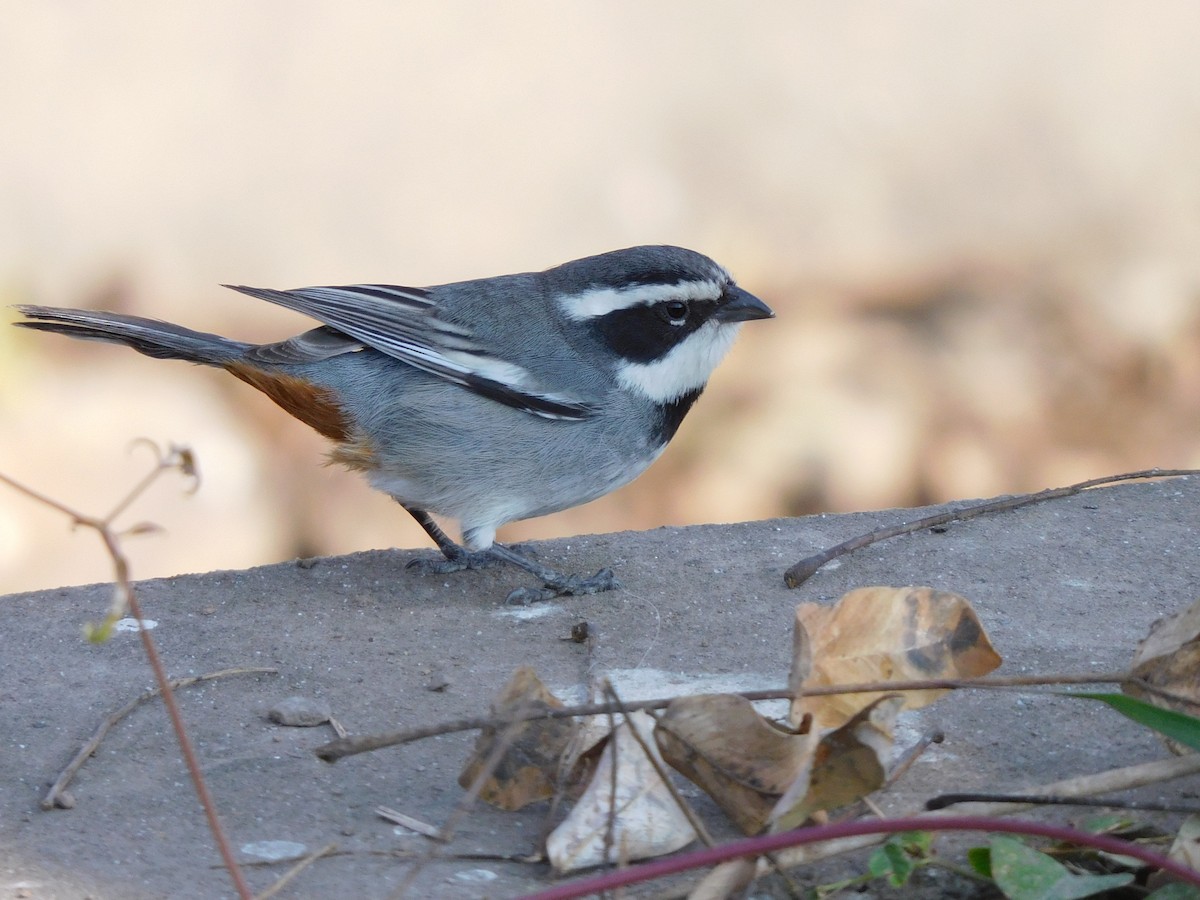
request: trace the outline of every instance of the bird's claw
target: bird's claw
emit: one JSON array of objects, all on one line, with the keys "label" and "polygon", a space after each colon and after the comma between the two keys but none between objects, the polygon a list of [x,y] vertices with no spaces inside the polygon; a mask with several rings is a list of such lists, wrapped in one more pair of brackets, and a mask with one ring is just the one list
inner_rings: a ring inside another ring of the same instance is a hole
[{"label": "bird's claw", "polygon": [[494,567],[502,564],[502,561],[486,552],[463,551],[452,557],[421,557],[410,560],[404,568],[412,570],[424,575],[444,575],[467,570],[476,570]]},{"label": "bird's claw", "polygon": [[541,588],[524,587],[515,589],[508,594],[505,602],[509,605],[529,605],[533,603],[547,601],[560,596],[578,596],[603,592],[619,588],[620,583],[611,569],[605,567],[587,579],[577,575],[559,576],[545,580],[545,586]]}]

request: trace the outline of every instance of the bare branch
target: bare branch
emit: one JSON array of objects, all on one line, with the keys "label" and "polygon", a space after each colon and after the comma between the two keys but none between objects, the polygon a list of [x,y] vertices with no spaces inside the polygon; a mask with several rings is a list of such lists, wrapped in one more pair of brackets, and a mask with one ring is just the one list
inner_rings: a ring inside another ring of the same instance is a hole
[{"label": "bare branch", "polygon": [[872,531],[846,541],[799,561],[785,572],[784,581],[789,588],[797,588],[826,564],[836,558],[886,539],[967,520],[990,513],[1014,510],[1021,507],[1073,495],[1095,487],[1132,480],[1186,476],[1200,474],[1200,469],[1160,469],[1156,468],[1093,479],[1068,486],[1015,496],[964,507],[893,526]]}]

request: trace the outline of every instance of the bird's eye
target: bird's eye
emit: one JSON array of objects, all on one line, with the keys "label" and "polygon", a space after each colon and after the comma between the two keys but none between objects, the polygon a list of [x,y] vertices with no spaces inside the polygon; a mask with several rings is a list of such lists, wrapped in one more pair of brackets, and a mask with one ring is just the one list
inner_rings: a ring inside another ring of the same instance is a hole
[{"label": "bird's eye", "polygon": [[686,320],[688,312],[688,305],[682,301],[669,301],[664,306],[665,314],[669,322],[674,325],[680,325]]}]

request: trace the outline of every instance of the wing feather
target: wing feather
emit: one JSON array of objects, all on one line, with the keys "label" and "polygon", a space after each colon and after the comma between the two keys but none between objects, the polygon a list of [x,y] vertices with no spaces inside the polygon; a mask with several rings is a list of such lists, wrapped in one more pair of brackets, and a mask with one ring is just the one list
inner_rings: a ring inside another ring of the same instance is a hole
[{"label": "wing feather", "polygon": [[[497,402],[546,418],[572,420],[587,418],[595,409],[578,398],[544,389],[527,369],[479,344],[466,327],[438,318],[437,304],[426,290],[392,285],[367,284],[363,285],[312,287],[284,291],[236,285],[224,286],[312,317],[357,342]],[[282,361],[311,352],[318,358],[358,348],[345,343],[338,345],[327,336],[312,337],[321,328],[287,342],[260,348],[266,361]]]}]

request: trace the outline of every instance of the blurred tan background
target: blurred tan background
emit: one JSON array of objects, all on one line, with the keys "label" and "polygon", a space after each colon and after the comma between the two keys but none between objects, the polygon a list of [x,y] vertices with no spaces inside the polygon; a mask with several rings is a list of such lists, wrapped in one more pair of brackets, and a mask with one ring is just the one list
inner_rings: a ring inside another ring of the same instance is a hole
[{"label": "blurred tan background", "polygon": [[[641,481],[591,506],[509,528],[504,539],[914,504],[1035,489],[1138,467],[1200,465],[1200,5],[1189,2],[707,2],[509,3],[285,2],[48,2],[0,4],[0,301],[98,307],[150,315],[245,339],[276,339],[310,327],[307,321],[218,288],[220,281],[275,286],[374,281],[420,285],[546,267],[574,257],[638,243],[675,242],[713,255],[779,312],[776,322],[751,324],[666,455]],[[194,497],[168,478],[127,519],[153,519],[168,531],[128,545],[138,577],[262,564],[301,555],[428,543],[393,503],[344,471],[322,467],[322,441],[228,375],[0,326],[0,470],[94,514],[105,511],[144,470],[150,456],[126,448],[139,435],[194,448],[205,480]],[[96,541],[0,485],[0,593],[110,578]]]}]

